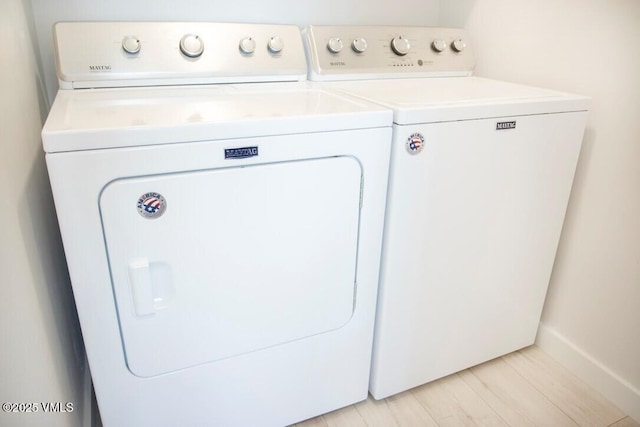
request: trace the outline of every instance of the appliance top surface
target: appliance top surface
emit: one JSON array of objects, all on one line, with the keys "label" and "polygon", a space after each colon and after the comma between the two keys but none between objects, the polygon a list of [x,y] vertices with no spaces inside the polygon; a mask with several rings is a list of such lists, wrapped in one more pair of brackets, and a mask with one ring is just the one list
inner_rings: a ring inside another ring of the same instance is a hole
[{"label": "appliance top surface", "polygon": [[306,82],[292,83],[266,83],[102,89],[60,90],[43,129],[44,151],[54,152],[226,139],[315,132],[322,132],[390,126],[392,114],[390,110],[363,100],[315,87]]},{"label": "appliance top surface", "polygon": [[57,70],[60,88],[43,130],[44,151],[58,152],[291,134],[359,129],[390,126],[392,113],[388,109],[357,99],[311,86],[306,82],[306,61],[300,28],[293,25],[188,22],[62,22],[54,26]]},{"label": "appliance top surface", "polygon": [[64,104],[51,111],[59,129],[80,130],[160,126],[165,127],[187,126],[200,123],[220,123],[241,121],[277,119],[283,117],[293,117],[302,121],[305,117],[328,116],[361,112],[377,112],[384,109],[367,102],[317,88],[310,87],[306,84],[270,83],[272,84],[214,85],[152,88],[125,88],[58,92],[56,103]]},{"label": "appliance top surface", "polygon": [[487,118],[582,111],[587,111],[589,104],[589,98],[582,96],[477,77],[433,77],[427,78],[364,80],[353,81],[325,82],[323,86],[359,97],[392,109],[394,113],[394,123],[401,125]]},{"label": "appliance top surface", "polygon": [[327,83],[328,87],[339,89],[383,104],[395,109],[406,109],[478,104],[491,104],[509,102],[518,102],[537,101],[547,99],[559,99],[576,96],[554,91],[517,84],[476,77],[441,77],[437,78],[420,78],[344,81]]}]

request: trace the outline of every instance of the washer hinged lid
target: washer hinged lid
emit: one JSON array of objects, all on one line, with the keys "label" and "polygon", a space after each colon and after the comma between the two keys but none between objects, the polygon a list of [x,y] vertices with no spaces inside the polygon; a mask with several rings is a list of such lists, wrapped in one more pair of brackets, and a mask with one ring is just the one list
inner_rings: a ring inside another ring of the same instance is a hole
[{"label": "washer hinged lid", "polygon": [[507,116],[553,113],[573,111],[587,111],[589,103],[588,97],[476,77],[436,77],[428,78],[373,80],[324,83],[329,87],[377,103],[394,110],[394,122],[401,125]]},{"label": "washer hinged lid", "polygon": [[43,142],[46,153],[200,141],[370,128],[390,126],[392,114],[389,110],[366,101],[311,87],[306,82],[296,83],[261,83],[241,85],[221,85],[139,88],[67,90],[59,91],[43,130]]}]

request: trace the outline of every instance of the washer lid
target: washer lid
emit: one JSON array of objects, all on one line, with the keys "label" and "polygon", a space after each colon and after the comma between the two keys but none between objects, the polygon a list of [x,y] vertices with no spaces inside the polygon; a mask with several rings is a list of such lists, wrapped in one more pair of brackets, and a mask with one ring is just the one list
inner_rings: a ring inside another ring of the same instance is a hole
[{"label": "washer lid", "polygon": [[42,133],[44,148],[47,153],[226,139],[383,127],[392,125],[392,114],[389,110],[365,101],[315,88],[306,83],[262,83],[260,84],[147,88],[136,88],[59,91]]},{"label": "washer lid", "polygon": [[476,77],[452,77],[450,78],[428,78],[369,80],[326,83],[327,87],[337,89],[378,103],[394,110],[394,124],[410,124],[497,117],[587,110],[589,102],[587,97]]}]

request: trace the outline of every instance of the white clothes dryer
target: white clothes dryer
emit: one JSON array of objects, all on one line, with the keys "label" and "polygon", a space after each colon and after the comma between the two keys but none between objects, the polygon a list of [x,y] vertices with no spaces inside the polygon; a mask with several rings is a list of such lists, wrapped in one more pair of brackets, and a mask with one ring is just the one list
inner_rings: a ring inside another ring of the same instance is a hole
[{"label": "white clothes dryer", "polygon": [[378,103],[394,110],[392,152],[370,391],[375,398],[383,398],[530,345],[534,342],[557,248],[587,118],[588,98],[471,76],[475,63],[464,30],[440,28],[400,27],[344,27],[312,26],[304,31],[311,79],[323,82],[319,85]]},{"label": "white clothes dryer", "polygon": [[214,426],[283,426],[366,399],[368,385],[391,138],[392,111],[363,101],[308,86],[301,34],[296,26],[198,23],[58,23],[54,30],[60,88],[42,133],[44,148],[75,298],[102,421],[105,426],[151,426],[207,425]]}]

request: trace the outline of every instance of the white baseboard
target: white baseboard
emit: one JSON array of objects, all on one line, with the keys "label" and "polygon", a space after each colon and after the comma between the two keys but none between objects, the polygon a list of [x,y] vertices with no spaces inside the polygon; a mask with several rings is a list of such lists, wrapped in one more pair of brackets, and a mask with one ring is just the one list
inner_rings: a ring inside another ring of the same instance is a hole
[{"label": "white baseboard", "polygon": [[636,421],[640,421],[640,391],[631,384],[620,377],[605,365],[593,357],[555,330],[541,323],[538,332],[536,343],[540,349],[549,355],[590,386],[608,399]]}]

